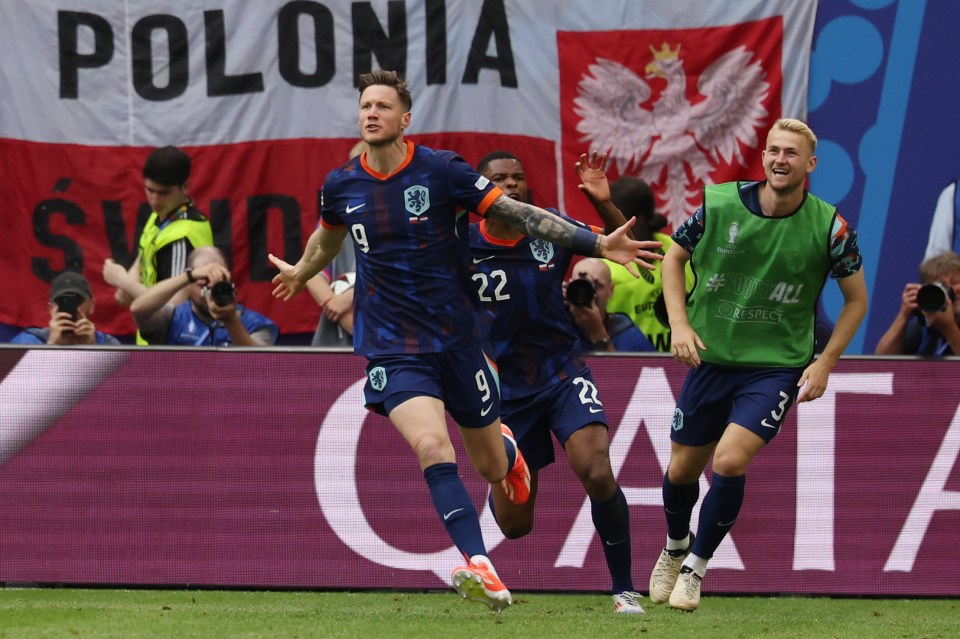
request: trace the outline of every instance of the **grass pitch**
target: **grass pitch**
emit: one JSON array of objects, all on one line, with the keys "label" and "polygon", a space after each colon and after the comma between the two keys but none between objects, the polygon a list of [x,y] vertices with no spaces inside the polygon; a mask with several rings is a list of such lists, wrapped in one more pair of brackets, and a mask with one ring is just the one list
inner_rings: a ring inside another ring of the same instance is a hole
[{"label": "grass pitch", "polygon": [[923,600],[733,597],[705,596],[698,612],[686,613],[643,602],[648,613],[638,616],[616,616],[609,596],[596,594],[515,594],[515,605],[498,615],[480,604],[461,600],[453,592],[286,592],[193,590],[34,589],[0,588],[0,639],[89,638],[137,639],[166,637],[229,638],[386,638],[447,639],[467,636],[482,639],[636,638],[640,636],[718,638],[932,639],[960,637],[960,600]]}]

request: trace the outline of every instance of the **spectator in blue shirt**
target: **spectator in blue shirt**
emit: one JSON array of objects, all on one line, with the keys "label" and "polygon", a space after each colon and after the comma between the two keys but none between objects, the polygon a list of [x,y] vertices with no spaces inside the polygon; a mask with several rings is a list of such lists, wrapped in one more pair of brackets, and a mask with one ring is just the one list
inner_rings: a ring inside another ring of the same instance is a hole
[{"label": "spectator in blue shirt", "polygon": [[960,271],[960,255],[948,250],[924,261],[920,267],[920,283],[907,283],[901,295],[901,306],[894,320],[878,343],[875,351],[876,355],[911,355],[944,356],[960,354]]},{"label": "spectator in blue shirt", "polygon": [[[588,351],[613,352],[652,352],[656,350],[654,346],[628,315],[621,313],[608,313],[606,307],[614,288],[609,266],[602,260],[595,258],[584,258],[573,267],[571,280],[566,283],[566,296],[568,307],[580,334],[583,350]],[[580,298],[577,290],[578,286],[582,291],[591,293]],[[577,282],[572,293],[570,287],[573,282]]]},{"label": "spectator in blue shirt", "polygon": [[51,284],[49,300],[50,324],[44,328],[27,328],[12,339],[10,343],[29,345],[47,344],[52,345],[121,345],[115,337],[98,331],[90,318],[94,314],[95,304],[88,280],[81,274],[70,271],[65,271],[56,277]]},{"label": "spectator in blue shirt", "polygon": [[[195,249],[188,256],[186,269],[181,273],[161,281],[136,298],[130,308],[141,335],[152,345],[215,346],[269,346],[275,343],[280,331],[272,320],[243,306],[238,302],[231,275],[222,252],[218,248],[208,246]],[[184,288],[188,288],[188,300],[177,306],[170,301]]]}]

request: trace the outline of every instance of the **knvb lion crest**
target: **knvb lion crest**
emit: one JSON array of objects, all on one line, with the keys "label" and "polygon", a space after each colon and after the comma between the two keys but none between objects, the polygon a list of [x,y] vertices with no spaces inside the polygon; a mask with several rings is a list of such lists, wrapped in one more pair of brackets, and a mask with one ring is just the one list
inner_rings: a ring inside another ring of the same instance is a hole
[{"label": "knvb lion crest", "polygon": [[555,265],[552,263],[555,253],[554,244],[540,239],[534,239],[530,244],[530,249],[533,256],[540,264],[540,270],[546,270],[551,268]]},{"label": "knvb lion crest", "polygon": [[746,165],[742,150],[755,148],[758,143],[758,132],[769,114],[764,104],[770,91],[770,79],[756,54],[742,44],[721,54],[703,69],[692,68],[690,77],[697,78],[696,91],[688,91],[688,77],[680,47],[663,42],[659,49],[649,46],[651,55],[642,73],[613,60],[596,58],[578,82],[573,112],[580,118],[576,126],[580,142],[601,152],[609,152],[611,163],[621,175],[637,175],[654,187],[663,206],[658,207],[676,228],[695,210],[702,185],[713,183],[711,176],[721,163]]},{"label": "knvb lion crest", "polygon": [[425,187],[420,185],[415,185],[404,190],[404,201],[406,211],[416,218],[420,218],[428,210],[430,206],[429,190]]},{"label": "knvb lion crest", "polygon": [[372,388],[379,392],[385,389],[387,378],[385,370],[382,366],[378,366],[370,370],[368,377]]},{"label": "knvb lion crest", "polygon": [[683,427],[684,423],[684,415],[680,408],[676,407],[674,413],[672,423],[672,429],[675,431],[680,431]]}]

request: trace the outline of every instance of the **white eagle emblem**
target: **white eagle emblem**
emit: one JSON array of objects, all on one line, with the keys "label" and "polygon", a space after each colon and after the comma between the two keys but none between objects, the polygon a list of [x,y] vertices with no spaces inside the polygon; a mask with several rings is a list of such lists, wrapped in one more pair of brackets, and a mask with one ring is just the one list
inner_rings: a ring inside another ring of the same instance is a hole
[{"label": "white eagle emblem", "polygon": [[[618,62],[597,58],[579,83],[573,111],[581,118],[577,126],[581,142],[589,141],[590,147],[609,154],[619,174],[635,173],[662,194],[663,212],[675,227],[695,211],[700,186],[712,183],[710,175],[719,160],[745,165],[740,146],[756,147],[758,128],[768,114],[763,102],[770,88],[761,65],[743,45],[720,56],[700,74],[697,88],[703,99],[693,104],[687,99],[687,80],[678,46],[673,50],[665,42],[659,51],[650,47],[654,58],[645,68],[643,78]],[[648,80],[656,77],[667,83],[651,107],[644,106],[654,94]]]}]

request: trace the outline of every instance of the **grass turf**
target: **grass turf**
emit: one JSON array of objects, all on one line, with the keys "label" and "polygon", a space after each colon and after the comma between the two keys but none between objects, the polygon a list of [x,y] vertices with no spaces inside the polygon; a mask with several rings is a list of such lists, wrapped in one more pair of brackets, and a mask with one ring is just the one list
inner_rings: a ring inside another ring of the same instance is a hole
[{"label": "grass turf", "polygon": [[476,603],[463,601],[451,592],[288,592],[193,590],[36,589],[0,588],[0,639],[35,639],[73,637],[140,639],[157,637],[240,638],[388,638],[447,639],[460,635],[485,639],[636,638],[640,635],[679,638],[852,638],[889,639],[957,637],[960,633],[960,600],[842,599],[783,597],[705,597],[698,612],[686,613],[644,602],[646,615],[615,616],[609,596],[594,594],[515,594],[515,605],[499,615]]}]

